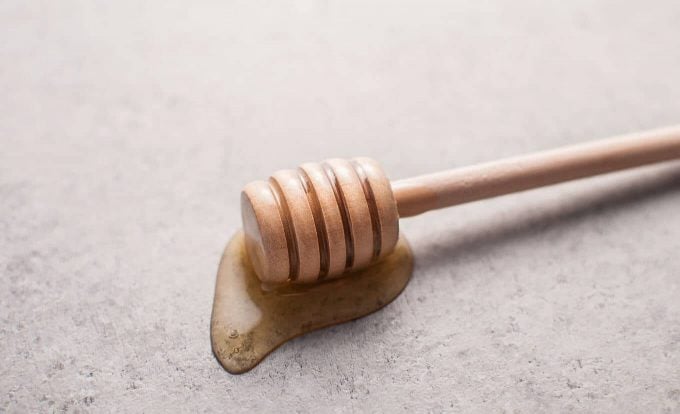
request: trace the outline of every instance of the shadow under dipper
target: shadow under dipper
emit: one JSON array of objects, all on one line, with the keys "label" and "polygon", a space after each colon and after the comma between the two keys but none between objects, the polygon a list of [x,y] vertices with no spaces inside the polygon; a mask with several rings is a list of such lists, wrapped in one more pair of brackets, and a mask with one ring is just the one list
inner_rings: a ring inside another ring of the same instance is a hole
[{"label": "shadow under dipper", "polygon": [[497,216],[459,226],[456,231],[442,231],[436,241],[411,239],[415,253],[417,270],[425,272],[431,269],[449,265],[457,257],[486,248],[501,245],[536,234],[549,228],[573,225],[588,217],[611,213],[680,190],[680,163],[673,163],[668,166],[658,167],[634,177],[627,176],[617,177],[606,189],[601,185],[596,185],[580,191],[572,191],[569,197],[550,204],[527,201],[523,206],[514,207],[514,211],[505,211],[501,217]]}]

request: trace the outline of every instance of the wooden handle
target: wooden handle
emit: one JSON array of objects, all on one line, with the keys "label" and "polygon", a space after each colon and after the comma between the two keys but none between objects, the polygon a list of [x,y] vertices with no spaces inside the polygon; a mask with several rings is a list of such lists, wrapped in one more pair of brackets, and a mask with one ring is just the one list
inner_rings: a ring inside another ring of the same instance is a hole
[{"label": "wooden handle", "polygon": [[431,174],[393,182],[392,187],[400,217],[409,217],[432,210],[572,180],[663,161],[680,158],[680,125],[567,147]]}]

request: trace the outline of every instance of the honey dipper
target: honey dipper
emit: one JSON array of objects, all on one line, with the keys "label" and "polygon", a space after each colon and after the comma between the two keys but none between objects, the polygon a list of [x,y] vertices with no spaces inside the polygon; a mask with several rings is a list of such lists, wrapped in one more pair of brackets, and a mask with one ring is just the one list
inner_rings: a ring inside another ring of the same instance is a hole
[{"label": "honey dipper", "polygon": [[377,162],[368,158],[357,158],[350,160],[332,159],[319,163],[305,163],[295,170],[279,170],[267,181],[255,181],[246,185],[241,196],[242,217],[247,254],[259,279],[266,283],[310,283],[339,276],[350,271],[362,268],[389,254],[398,240],[399,219],[416,215],[432,210],[624,169],[680,158],[680,125],[577,145],[390,182]]}]

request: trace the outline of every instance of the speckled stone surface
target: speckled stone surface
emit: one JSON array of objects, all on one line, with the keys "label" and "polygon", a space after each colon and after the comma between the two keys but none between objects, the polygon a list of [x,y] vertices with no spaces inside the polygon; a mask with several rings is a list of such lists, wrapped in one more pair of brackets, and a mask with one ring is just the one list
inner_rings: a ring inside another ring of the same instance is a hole
[{"label": "speckled stone surface", "polygon": [[0,411],[15,412],[590,412],[680,412],[680,167],[678,163],[559,186],[428,214],[402,222],[418,261],[413,281],[403,295],[385,309],[362,320],[314,333],[286,344],[248,374],[233,377],[221,368],[210,350],[209,322],[216,268],[225,243],[240,225],[239,190],[247,181],[302,162],[334,156],[367,155],[380,160],[393,179],[680,121],[680,4],[676,1],[372,1],[194,2],[0,1],[0,379]]}]

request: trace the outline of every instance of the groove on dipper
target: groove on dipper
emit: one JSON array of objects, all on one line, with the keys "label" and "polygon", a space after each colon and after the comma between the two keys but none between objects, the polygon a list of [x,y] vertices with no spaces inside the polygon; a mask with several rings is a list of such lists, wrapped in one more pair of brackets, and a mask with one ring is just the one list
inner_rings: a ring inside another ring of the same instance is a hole
[{"label": "groove on dipper", "polygon": [[350,162],[360,180],[366,201],[368,206],[371,223],[373,236],[373,253],[372,260],[377,259],[380,255],[382,247],[382,239],[380,217],[374,193],[365,171],[359,162],[355,160],[351,160]]},{"label": "groove on dipper", "polygon": [[328,274],[330,263],[330,249],[328,235],[322,212],[320,201],[315,189],[308,175],[304,169],[298,168],[297,172],[308,199],[316,229],[320,259],[320,267],[318,280],[324,279]]},{"label": "groove on dipper", "polygon": [[279,208],[278,209],[280,213],[283,224],[287,247],[289,262],[289,280],[296,280],[299,274],[300,262],[299,252],[297,244],[294,225],[290,211],[281,187],[277,181],[272,177],[270,177],[269,182],[272,193]]},{"label": "groove on dipper", "polygon": [[342,222],[345,239],[346,255],[345,270],[351,269],[354,263],[354,241],[351,230],[351,220],[343,191],[333,170],[331,165],[324,161],[321,165],[332,187],[338,207],[339,208]]}]

